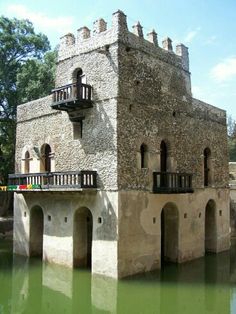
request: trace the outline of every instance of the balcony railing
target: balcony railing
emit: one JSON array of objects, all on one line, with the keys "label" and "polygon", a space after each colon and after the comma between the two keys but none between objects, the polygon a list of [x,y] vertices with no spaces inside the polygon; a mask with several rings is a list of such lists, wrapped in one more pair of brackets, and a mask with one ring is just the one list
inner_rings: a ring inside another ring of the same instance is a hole
[{"label": "balcony railing", "polygon": [[89,188],[97,188],[97,171],[82,171],[78,172],[70,171],[68,172],[55,172],[39,173],[17,174],[9,174],[8,179],[8,188],[12,190],[18,189],[22,190],[27,189],[33,189],[66,188],[80,188],[84,189]]},{"label": "balcony railing", "polygon": [[154,172],[153,175],[153,193],[193,193],[192,182],[192,174],[181,173],[167,172]]},{"label": "balcony railing", "polygon": [[71,108],[79,107],[84,108],[91,107],[91,101],[92,87],[89,85],[81,83],[79,84],[75,82],[76,83],[69,84],[52,90],[53,99],[52,108],[55,109],[63,110],[67,110]]}]

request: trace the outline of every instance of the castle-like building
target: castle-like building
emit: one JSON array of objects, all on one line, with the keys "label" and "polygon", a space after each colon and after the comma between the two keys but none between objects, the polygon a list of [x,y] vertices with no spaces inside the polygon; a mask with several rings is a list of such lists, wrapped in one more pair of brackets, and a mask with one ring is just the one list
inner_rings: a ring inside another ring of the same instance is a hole
[{"label": "castle-like building", "polygon": [[77,267],[91,265],[92,272],[118,278],[160,268],[165,261],[184,262],[203,256],[207,251],[218,252],[229,249],[229,202],[226,116],[225,111],[192,98],[188,49],[180,43],[173,52],[171,38],[164,38],[161,49],[154,29],[145,40],[140,22],[133,26],[133,33],[128,30],[126,16],[122,11],[113,13],[111,27],[107,30],[107,23],[102,19],[96,20],[92,33],[86,26],[78,29],[77,35],[68,34],[61,38],[56,73],[56,86],[51,95],[19,106],[17,114],[16,158],[16,174],[9,175],[10,188],[15,190],[14,211],[14,252],[28,256],[39,255],[46,261]]}]

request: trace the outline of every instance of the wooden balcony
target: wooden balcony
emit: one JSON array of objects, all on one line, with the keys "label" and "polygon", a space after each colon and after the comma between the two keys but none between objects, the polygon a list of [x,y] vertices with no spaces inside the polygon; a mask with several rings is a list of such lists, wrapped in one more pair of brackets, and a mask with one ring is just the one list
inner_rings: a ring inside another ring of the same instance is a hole
[{"label": "wooden balcony", "polygon": [[9,174],[8,179],[8,190],[31,190],[62,189],[91,189],[97,188],[97,171],[69,171],[67,172],[55,172],[39,173],[17,174]]},{"label": "wooden balcony", "polygon": [[174,193],[193,193],[192,182],[192,174],[181,173],[167,172],[153,172],[153,193],[171,194]]},{"label": "wooden balcony", "polygon": [[72,111],[76,109],[83,109],[92,107],[91,94],[92,96],[92,87],[89,85],[81,83],[80,84],[76,83],[72,83],[65,86],[60,87],[53,90],[52,91],[53,98],[53,102],[51,106],[52,108],[57,110]]}]

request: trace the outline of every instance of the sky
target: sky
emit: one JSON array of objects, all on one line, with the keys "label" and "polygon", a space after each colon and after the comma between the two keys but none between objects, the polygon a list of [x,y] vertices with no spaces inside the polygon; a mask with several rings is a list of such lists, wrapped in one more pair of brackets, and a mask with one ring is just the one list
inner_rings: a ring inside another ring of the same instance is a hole
[{"label": "sky", "polygon": [[128,0],[69,0],[42,0],[38,1],[32,0],[0,0],[0,14],[9,17],[26,18],[32,21],[36,31],[46,34],[53,48],[59,43],[60,36],[70,32],[76,34],[76,30],[82,26],[86,26],[92,29],[94,20],[103,17],[110,27],[112,14],[119,9],[126,14],[130,31],[135,22],[139,21],[143,27],[144,36],[153,28],[158,34],[158,39],[160,47],[163,38],[170,37],[173,42],[173,46],[181,42],[189,48],[191,80],[193,97],[197,98],[227,111],[227,115],[236,120],[236,0]]}]

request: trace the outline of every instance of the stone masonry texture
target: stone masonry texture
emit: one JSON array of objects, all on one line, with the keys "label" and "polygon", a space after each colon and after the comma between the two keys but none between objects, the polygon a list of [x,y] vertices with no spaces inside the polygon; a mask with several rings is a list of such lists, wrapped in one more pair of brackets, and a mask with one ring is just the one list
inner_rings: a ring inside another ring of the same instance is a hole
[{"label": "stone masonry texture", "polygon": [[[16,173],[23,172],[24,153],[29,150],[32,169],[37,169],[41,157],[40,150],[45,143],[50,145],[54,171],[97,170],[99,195],[73,192],[73,207],[70,202],[70,192],[65,191],[65,195],[59,193],[58,197],[64,205],[63,210],[72,209],[67,215],[73,222],[77,202],[79,207],[84,204],[91,209],[93,217],[107,217],[102,221],[110,221],[109,215],[113,212],[112,221],[108,228],[102,227],[99,235],[93,238],[93,251],[92,272],[100,273],[117,278],[157,268],[161,266],[161,212],[167,203],[172,209],[176,205],[178,209],[179,246],[176,260],[180,262],[203,256],[205,252],[205,212],[208,201],[212,200],[216,206],[215,221],[217,228],[213,251],[218,252],[229,248],[229,205],[226,112],[192,97],[188,48],[179,43],[174,53],[169,37],[163,43],[163,49],[158,44],[157,34],[154,29],[145,40],[141,24],[137,22],[133,33],[128,30],[125,13],[118,11],[113,14],[110,28],[103,19],[95,21],[93,31],[85,27],[79,29],[77,35],[67,34],[61,38],[58,56],[55,87],[62,87],[75,81],[77,70],[82,70],[85,83],[92,86],[92,108],[77,110],[74,114],[84,116],[82,138],[75,138],[73,125],[67,112],[53,109],[51,105],[53,100],[51,95],[19,106],[17,112]],[[153,171],[160,171],[161,141],[165,141],[167,148],[167,172],[193,173],[193,194],[185,195],[163,195],[153,194]],[[25,223],[22,217],[24,212],[29,213],[32,206],[37,205],[43,194],[31,191],[30,194],[18,193],[15,197],[15,210],[17,219],[15,223],[15,252],[28,255],[29,251],[17,237],[24,230],[29,230],[29,222]],[[45,237],[44,258],[61,264],[57,248],[59,237],[63,238],[59,228],[54,230],[53,236],[58,238],[50,239],[50,231]],[[210,152],[210,187],[204,187],[204,151],[207,147]],[[47,212],[53,212],[58,195],[47,193],[43,206],[45,218]],[[140,168],[140,148],[143,143],[147,149],[147,167]],[[65,264],[72,266],[71,240],[63,248],[68,255],[68,259]],[[55,210],[55,219],[63,221],[59,210]],[[106,259],[106,265],[102,265],[102,259]],[[157,227],[152,225],[157,218]],[[73,232],[68,232],[69,236],[73,238]],[[109,247],[113,253],[107,253]],[[46,222],[48,230],[51,225]]]}]

